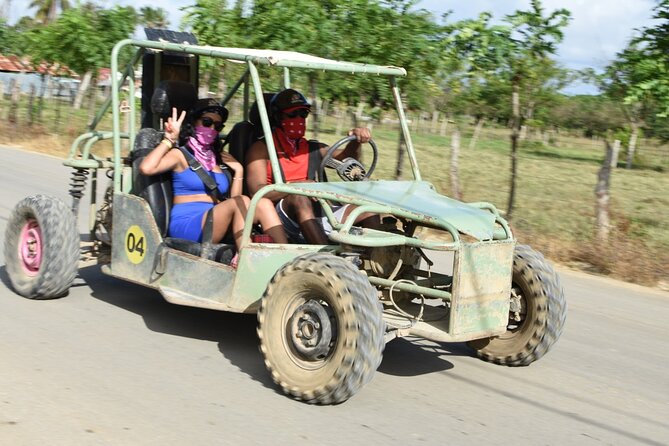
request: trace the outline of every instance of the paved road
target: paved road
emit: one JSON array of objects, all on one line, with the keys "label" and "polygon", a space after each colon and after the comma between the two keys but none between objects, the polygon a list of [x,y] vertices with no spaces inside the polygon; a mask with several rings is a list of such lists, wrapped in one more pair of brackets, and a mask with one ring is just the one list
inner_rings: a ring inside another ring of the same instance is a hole
[{"label": "paved road", "polygon": [[[669,294],[577,273],[562,271],[570,309],[564,334],[553,350],[541,360],[526,368],[507,368],[485,363],[473,357],[464,344],[442,344],[402,338],[387,345],[383,361],[372,382],[344,404],[326,407],[311,406],[286,398],[272,383],[258,350],[254,317],[176,306],[164,302],[158,293],[102,275],[96,267],[84,268],[67,298],[34,302],[16,296],[8,288],[4,259],[0,257],[0,445],[393,445],[669,445]],[[0,148],[0,238],[12,205],[27,194],[43,191],[66,198],[68,170],[56,159]]]}]

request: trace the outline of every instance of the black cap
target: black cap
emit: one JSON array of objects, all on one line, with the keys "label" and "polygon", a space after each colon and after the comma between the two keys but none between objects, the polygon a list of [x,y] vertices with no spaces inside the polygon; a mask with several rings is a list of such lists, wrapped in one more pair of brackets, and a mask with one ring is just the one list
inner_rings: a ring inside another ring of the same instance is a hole
[{"label": "black cap", "polygon": [[194,119],[199,117],[207,112],[211,112],[218,113],[222,118],[223,122],[227,121],[228,115],[228,110],[213,98],[203,98],[196,101],[191,111],[191,117]]},{"label": "black cap", "polygon": [[305,97],[299,92],[293,89],[285,89],[274,96],[271,101],[272,107],[277,111],[281,111],[297,107],[302,107],[310,109],[311,106]]}]

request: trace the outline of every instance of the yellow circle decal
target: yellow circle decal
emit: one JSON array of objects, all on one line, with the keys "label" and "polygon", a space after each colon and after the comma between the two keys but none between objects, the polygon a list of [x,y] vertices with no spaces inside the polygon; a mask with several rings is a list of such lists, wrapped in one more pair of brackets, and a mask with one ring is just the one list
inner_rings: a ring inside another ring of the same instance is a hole
[{"label": "yellow circle decal", "polygon": [[132,225],[126,233],[125,242],[125,252],[130,261],[134,264],[138,264],[143,262],[146,251],[146,236],[138,225]]}]

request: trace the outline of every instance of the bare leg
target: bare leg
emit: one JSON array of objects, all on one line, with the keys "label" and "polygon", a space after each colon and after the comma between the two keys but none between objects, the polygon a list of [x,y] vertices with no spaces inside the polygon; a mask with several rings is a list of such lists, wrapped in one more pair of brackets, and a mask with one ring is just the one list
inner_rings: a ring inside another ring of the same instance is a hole
[{"label": "bare leg", "polygon": [[322,226],[315,215],[313,207],[314,202],[308,197],[296,195],[290,195],[284,199],[284,209],[290,218],[298,222],[304,236],[308,243],[325,245],[329,243],[329,239],[325,233]]},{"label": "bare leg", "polygon": [[[239,249],[241,242],[241,238],[244,226],[244,221],[248,207],[249,199],[245,196],[237,196],[224,201],[215,205],[213,218],[214,218],[212,242],[217,243],[224,237],[228,230],[232,230],[233,235],[237,249]],[[203,220],[203,226],[206,219],[206,213]]]},{"label": "bare leg", "polygon": [[263,232],[271,236],[275,243],[279,243],[284,244],[289,243],[282,224],[276,211],[275,206],[268,198],[261,198],[256,209],[255,222],[260,224],[263,228]]}]

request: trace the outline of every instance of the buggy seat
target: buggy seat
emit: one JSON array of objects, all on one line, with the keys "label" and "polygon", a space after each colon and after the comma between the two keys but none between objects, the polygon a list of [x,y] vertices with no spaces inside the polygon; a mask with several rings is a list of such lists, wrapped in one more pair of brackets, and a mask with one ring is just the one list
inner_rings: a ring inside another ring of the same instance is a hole
[{"label": "buggy seat", "polygon": [[[153,128],[147,127],[141,129],[136,136],[132,154],[133,186],[132,193],[146,200],[151,210],[165,246],[189,253],[198,256],[225,263],[229,263],[234,255],[234,245],[222,244],[200,243],[180,238],[168,237],[168,232],[171,208],[173,203],[172,176],[170,172],[151,176],[140,174],[139,165],[145,156],[158,145],[164,136],[163,132]],[[156,89],[151,99],[151,108],[153,113],[165,120],[172,115],[171,108],[176,106],[178,113],[190,110],[197,99],[197,93],[195,87],[190,83],[179,81],[162,81]]]},{"label": "buggy seat", "polygon": [[[258,107],[256,100],[250,107],[248,121],[242,121],[235,124],[226,137],[226,142],[228,145],[228,150],[231,155],[244,166],[246,166],[246,154],[252,144],[264,135],[262,127]],[[264,93],[263,98],[267,110],[270,111],[270,102],[275,93]],[[270,112],[270,125],[274,125],[273,124]]]}]

